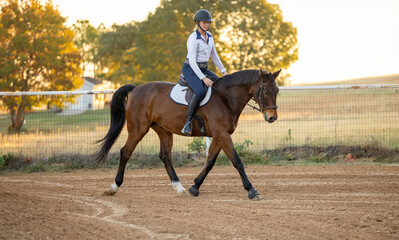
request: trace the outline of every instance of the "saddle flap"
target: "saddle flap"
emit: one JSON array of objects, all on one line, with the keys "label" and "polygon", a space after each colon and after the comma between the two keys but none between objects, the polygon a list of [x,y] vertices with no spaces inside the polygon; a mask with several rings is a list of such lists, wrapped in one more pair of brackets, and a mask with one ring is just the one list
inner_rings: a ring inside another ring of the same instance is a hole
[{"label": "saddle flap", "polygon": [[184,87],[188,86],[188,84],[186,80],[185,79],[184,75],[182,74],[180,74],[180,79],[179,77],[178,83],[182,86],[186,86]]},{"label": "saddle flap", "polygon": [[[186,87],[179,85],[181,84],[176,84],[172,89],[170,93],[170,98],[176,103],[188,106],[188,104],[191,100],[193,93],[193,92],[188,86]],[[203,100],[201,101],[200,106],[201,107],[207,104],[209,101],[211,97],[212,93],[212,88],[208,88],[205,96]]]}]

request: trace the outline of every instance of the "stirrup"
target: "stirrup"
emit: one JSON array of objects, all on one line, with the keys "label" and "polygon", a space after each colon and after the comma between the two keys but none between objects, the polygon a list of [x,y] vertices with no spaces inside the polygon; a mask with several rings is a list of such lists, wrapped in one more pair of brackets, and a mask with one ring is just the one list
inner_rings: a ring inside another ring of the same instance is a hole
[{"label": "stirrup", "polygon": [[191,136],[192,134],[192,124],[189,120],[188,122],[186,122],[182,130],[181,129],[181,133],[186,134],[184,135]]}]

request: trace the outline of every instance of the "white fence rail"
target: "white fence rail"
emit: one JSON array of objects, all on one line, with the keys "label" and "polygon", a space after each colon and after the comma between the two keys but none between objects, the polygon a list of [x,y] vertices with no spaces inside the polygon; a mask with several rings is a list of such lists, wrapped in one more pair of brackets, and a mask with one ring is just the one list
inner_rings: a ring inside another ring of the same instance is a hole
[{"label": "white fence rail", "polygon": [[[343,89],[366,89],[389,88],[399,88],[399,84],[371,84],[367,85],[335,85],[313,86],[282,86],[278,88],[281,90],[320,90]],[[112,94],[117,90],[93,90],[91,91],[47,91],[15,92],[0,92],[0,96],[40,96],[61,95],[67,95],[65,96],[71,95],[94,94]]]},{"label": "white fence rail", "polygon": [[90,95],[101,94],[112,94],[117,90],[94,90],[92,91],[46,91],[34,92],[36,91],[28,92],[0,92],[0,96],[42,96],[61,95],[69,96],[72,95],[81,95],[86,94]]},{"label": "white fence rail", "polygon": [[370,84],[368,85],[333,85],[313,86],[287,86],[279,87],[281,91],[282,90],[322,90],[341,89],[369,89],[388,88],[399,88],[399,84]]},{"label": "white fence rail", "polygon": [[[244,110],[240,118],[238,126],[232,138],[236,144],[251,143],[247,146],[248,150],[259,150],[296,146],[366,145],[370,144],[393,149],[399,149],[399,84],[380,84],[375,85],[304,86],[298,86],[280,87],[280,91],[277,101],[279,118],[275,123],[271,124],[265,122],[262,115],[249,108]],[[0,92],[0,101],[8,97],[25,96],[35,96],[48,98],[48,102],[60,96],[77,96],[84,109],[73,114],[65,114],[68,110],[64,109],[61,113],[45,108],[27,114],[22,132],[16,135],[7,133],[7,127],[11,124],[10,113],[0,113],[0,156],[9,153],[14,153],[39,157],[61,154],[89,154],[95,152],[97,146],[92,143],[101,138],[106,134],[109,124],[109,110],[106,104],[95,105],[89,101],[108,101],[115,90],[106,91],[72,91],[50,92]],[[137,148],[136,152],[151,153],[158,154],[159,144],[158,138],[154,132],[150,131]],[[194,139],[180,136],[174,136],[174,151],[188,151],[188,144]],[[125,129],[112,151],[117,152],[124,144],[127,134]]]}]

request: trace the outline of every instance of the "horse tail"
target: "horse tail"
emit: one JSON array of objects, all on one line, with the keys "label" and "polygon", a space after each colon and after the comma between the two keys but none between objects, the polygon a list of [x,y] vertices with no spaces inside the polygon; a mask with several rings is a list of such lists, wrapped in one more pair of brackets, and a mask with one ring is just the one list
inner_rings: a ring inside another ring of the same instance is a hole
[{"label": "horse tail", "polygon": [[111,120],[110,127],[107,134],[104,138],[95,143],[101,143],[101,147],[99,151],[94,154],[97,162],[103,162],[105,161],[110,150],[112,146],[115,142],[119,136],[125,124],[126,119],[126,115],[125,102],[128,95],[135,87],[134,85],[126,85],[119,88],[114,94],[111,103],[111,110],[110,108]]}]

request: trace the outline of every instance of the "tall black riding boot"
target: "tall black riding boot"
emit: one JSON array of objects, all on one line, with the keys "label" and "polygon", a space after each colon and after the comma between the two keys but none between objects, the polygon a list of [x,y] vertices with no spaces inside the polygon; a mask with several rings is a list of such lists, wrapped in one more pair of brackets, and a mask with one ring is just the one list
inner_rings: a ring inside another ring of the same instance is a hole
[{"label": "tall black riding boot", "polygon": [[190,136],[192,133],[192,121],[195,115],[200,103],[200,101],[197,96],[198,95],[194,94],[190,102],[188,110],[186,122],[182,130],[180,131],[184,134]]}]

